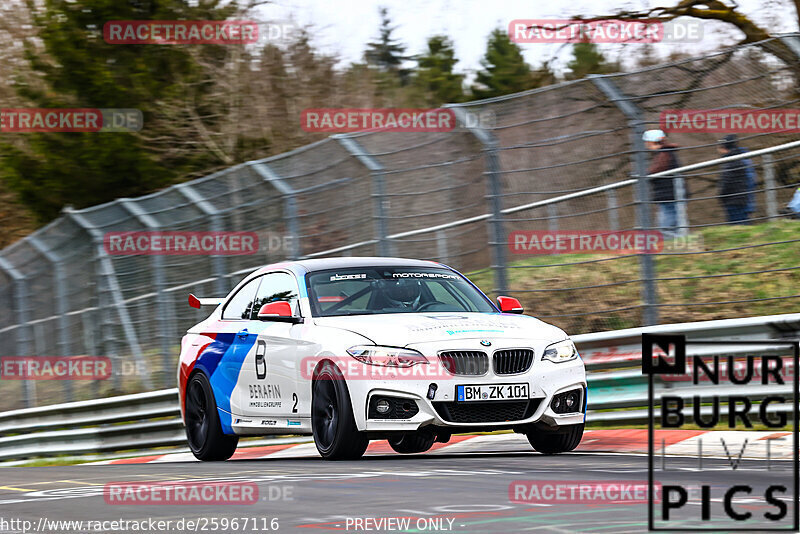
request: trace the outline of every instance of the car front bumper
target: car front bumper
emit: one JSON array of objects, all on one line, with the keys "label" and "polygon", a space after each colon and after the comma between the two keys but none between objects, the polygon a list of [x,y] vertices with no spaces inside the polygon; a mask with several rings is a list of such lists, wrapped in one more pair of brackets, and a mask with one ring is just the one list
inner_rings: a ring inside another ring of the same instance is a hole
[{"label": "car front bumper", "polygon": [[[584,423],[587,392],[585,368],[581,359],[558,363],[540,360],[546,343],[536,343],[533,362],[527,371],[510,375],[495,374],[492,365],[484,375],[452,375],[442,368],[437,356],[429,356],[432,347],[415,347],[428,357],[431,368],[393,378],[347,381],[358,430],[376,433],[404,431],[414,431],[431,425],[452,432],[467,431],[471,428],[502,429],[537,423],[554,428]],[[529,399],[511,401],[491,400],[471,402],[457,402],[455,388],[459,385],[492,385],[529,383]],[[389,397],[415,403],[417,412],[408,418],[382,417],[370,410],[370,402],[376,397]],[[557,413],[552,409],[553,396],[576,389],[581,390],[581,400],[574,413]],[[432,383],[437,387],[432,399],[428,398]],[[436,349],[441,350],[441,344],[437,344]],[[463,340],[457,345],[463,348]],[[498,351],[504,347],[492,347]]]}]

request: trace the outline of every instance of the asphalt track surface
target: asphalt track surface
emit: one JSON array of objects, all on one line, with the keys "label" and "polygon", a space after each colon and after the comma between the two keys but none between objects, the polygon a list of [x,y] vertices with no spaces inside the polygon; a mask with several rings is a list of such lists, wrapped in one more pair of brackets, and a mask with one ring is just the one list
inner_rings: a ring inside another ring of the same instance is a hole
[{"label": "asphalt track surface", "polygon": [[[0,532],[23,532],[22,524],[7,523],[13,519],[30,521],[28,532],[98,532],[94,529],[54,528],[53,520],[172,520],[169,530],[152,529],[126,530],[109,526],[103,532],[173,532],[195,530],[203,532],[273,532],[271,520],[277,518],[277,532],[591,532],[620,534],[647,531],[647,503],[611,503],[579,504],[563,502],[545,504],[515,503],[509,497],[509,486],[514,480],[563,481],[588,480],[614,482],[647,480],[648,456],[594,452],[577,452],[554,456],[539,455],[518,442],[499,444],[498,450],[418,455],[377,454],[352,462],[327,462],[317,458],[283,458],[241,459],[220,463],[165,463],[130,465],[88,465],[3,468],[0,472]],[[108,505],[102,491],[108,482],[206,481],[251,481],[258,485],[258,502],[248,505]],[[700,472],[695,458],[667,457],[668,472],[656,474],[656,478],[686,484],[710,483],[714,518],[721,512],[720,495],[730,485],[746,483],[756,488],[778,481],[791,481],[792,462],[772,462],[768,469],[765,461],[745,459],[733,470],[727,458],[705,459]],[[693,501],[678,514],[684,526],[699,526],[700,505]],[[757,500],[736,502],[738,511],[751,511],[758,516],[775,508]],[[355,519],[370,519],[410,518],[409,529],[383,523],[355,524]],[[235,528],[214,528],[212,520],[248,518],[249,523]],[[789,515],[780,523],[763,523],[771,528],[792,526],[791,498],[787,499]],[[180,519],[198,521],[193,529],[175,525]],[[718,527],[716,532],[725,532],[727,523]]]}]

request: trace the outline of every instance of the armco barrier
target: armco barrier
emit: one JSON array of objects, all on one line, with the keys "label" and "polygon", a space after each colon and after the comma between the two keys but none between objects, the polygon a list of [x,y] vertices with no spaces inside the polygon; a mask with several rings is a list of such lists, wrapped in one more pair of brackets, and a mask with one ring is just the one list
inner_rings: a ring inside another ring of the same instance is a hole
[{"label": "armco barrier", "polygon": [[[160,391],[11,411],[0,413],[0,460],[6,460],[69,454],[79,454],[185,445],[185,436],[179,411],[177,388]],[[641,374],[641,333],[685,334],[689,340],[734,341],[760,340],[795,341],[800,337],[800,313],[748,318],[664,325],[573,336],[587,367],[589,388],[587,421],[619,425],[644,423],[647,419],[647,377]],[[762,385],[748,386],[748,394],[757,397],[761,392]],[[694,387],[685,391],[687,396],[698,394],[703,388]],[[770,411],[791,410],[791,405],[776,405]]]},{"label": "armco barrier", "polygon": [[48,456],[63,454],[79,454],[185,445],[186,439],[179,411],[177,388],[158,391],[11,411],[0,413],[0,460]]}]

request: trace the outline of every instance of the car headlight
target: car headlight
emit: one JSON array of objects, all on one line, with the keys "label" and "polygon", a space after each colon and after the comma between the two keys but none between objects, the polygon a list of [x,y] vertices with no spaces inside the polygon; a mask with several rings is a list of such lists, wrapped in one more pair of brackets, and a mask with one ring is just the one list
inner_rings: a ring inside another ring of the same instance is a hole
[{"label": "car headlight", "polygon": [[347,349],[348,354],[354,358],[366,364],[393,367],[410,367],[417,364],[429,363],[426,357],[416,350],[382,346],[358,345]]},{"label": "car headlight", "polygon": [[550,345],[546,348],[541,359],[551,361],[555,363],[570,361],[576,359],[579,355],[577,349],[571,340],[565,340]]}]

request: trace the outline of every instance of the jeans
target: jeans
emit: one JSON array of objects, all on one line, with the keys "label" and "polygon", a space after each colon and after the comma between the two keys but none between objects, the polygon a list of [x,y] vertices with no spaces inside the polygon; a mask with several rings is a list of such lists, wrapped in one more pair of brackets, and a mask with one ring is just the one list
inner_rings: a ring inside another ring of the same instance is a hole
[{"label": "jeans", "polygon": [[662,233],[664,239],[672,239],[678,236],[677,203],[675,202],[664,202],[659,204],[658,219],[658,223],[659,229]]},{"label": "jeans", "polygon": [[748,218],[747,207],[746,205],[732,204],[724,204],[727,214],[727,219],[729,223],[742,223],[746,222]]}]

